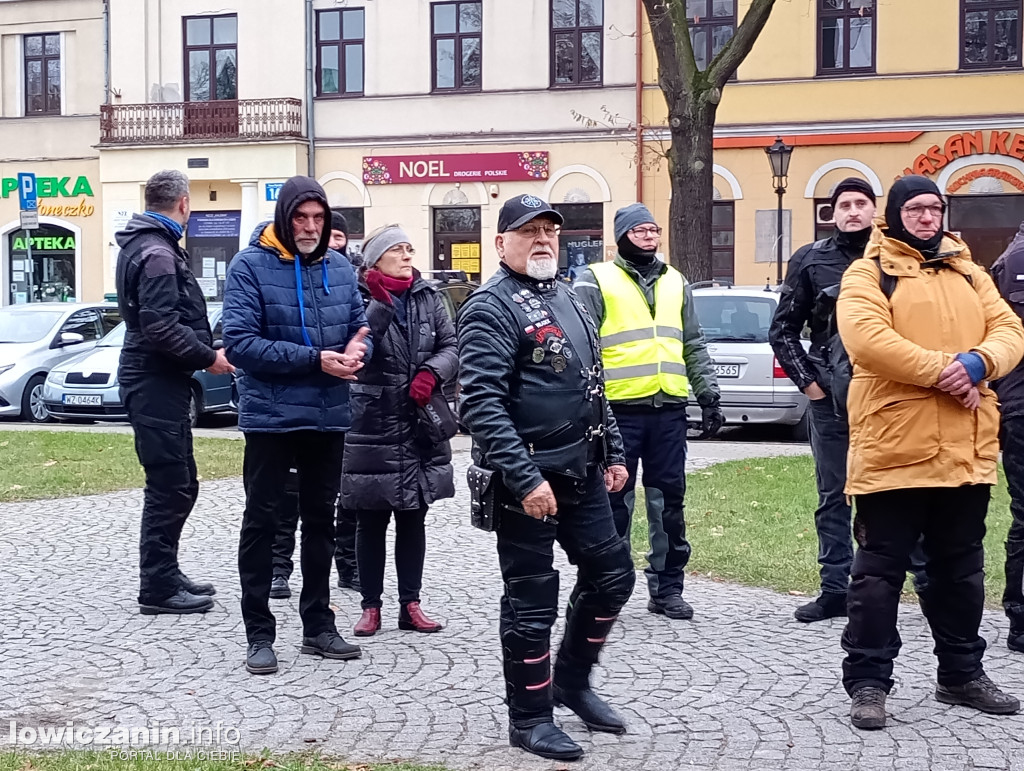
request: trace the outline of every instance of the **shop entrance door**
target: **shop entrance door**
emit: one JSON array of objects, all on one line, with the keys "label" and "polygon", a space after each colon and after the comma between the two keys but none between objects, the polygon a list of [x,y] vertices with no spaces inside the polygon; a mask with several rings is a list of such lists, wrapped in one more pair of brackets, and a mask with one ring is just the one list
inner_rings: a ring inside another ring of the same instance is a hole
[{"label": "shop entrance door", "polygon": [[962,239],[968,243],[974,261],[988,268],[1008,245],[1024,220],[1024,194],[984,195],[972,194],[960,196],[948,196],[949,205],[948,230],[959,231]]},{"label": "shop entrance door", "polygon": [[432,216],[433,242],[432,270],[460,270],[465,272],[469,280],[480,282],[481,275],[481,207],[439,207],[433,209]]}]

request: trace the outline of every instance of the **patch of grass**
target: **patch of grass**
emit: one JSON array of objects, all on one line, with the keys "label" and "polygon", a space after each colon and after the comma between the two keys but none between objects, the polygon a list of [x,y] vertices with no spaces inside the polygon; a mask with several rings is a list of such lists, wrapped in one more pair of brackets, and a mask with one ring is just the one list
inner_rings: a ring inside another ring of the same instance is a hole
[{"label": "patch of grass", "polygon": [[[67,497],[143,487],[144,475],[135,453],[133,436],[128,434],[51,431],[26,432],[19,431],[0,431],[0,503],[7,502]],[[213,479],[241,475],[244,442],[231,439],[195,438],[194,451],[200,479]]]},{"label": "patch of grass", "polygon": [[[781,592],[801,592],[813,597],[818,592],[817,535],[813,524],[817,502],[813,461],[809,455],[732,461],[687,473],[686,513],[687,536],[694,550],[687,570],[743,584],[768,587]],[[989,608],[999,608],[1004,585],[1004,543],[1010,524],[1009,499],[1001,467],[999,484],[995,485],[987,519],[986,552],[986,602]],[[647,566],[644,557],[648,550],[648,531],[641,490],[638,486],[638,508],[634,517],[631,538],[638,565]]]},{"label": "patch of grass", "polygon": [[274,769],[278,771],[445,771],[445,767],[401,762],[358,764],[323,756],[319,752],[283,754],[244,754],[235,759],[217,760],[204,757],[198,759],[194,751],[191,758],[186,757],[187,747],[168,752],[153,750],[150,755],[143,749],[137,749],[134,757],[120,759],[116,747],[106,751],[58,751],[38,753],[0,752],[0,768],[15,771],[164,771],[195,771],[200,768],[204,771],[256,771],[262,769]]}]

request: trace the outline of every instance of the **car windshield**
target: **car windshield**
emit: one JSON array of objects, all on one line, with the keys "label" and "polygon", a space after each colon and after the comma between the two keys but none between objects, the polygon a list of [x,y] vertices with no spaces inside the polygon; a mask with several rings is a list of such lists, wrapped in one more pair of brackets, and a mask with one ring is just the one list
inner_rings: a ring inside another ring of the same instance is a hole
[{"label": "car windshield", "polygon": [[125,338],[126,325],[122,322],[101,339],[96,346],[111,347],[123,347]]},{"label": "car windshield", "polygon": [[51,310],[35,310],[29,311],[9,309],[0,311],[0,343],[29,343],[38,341],[47,336],[63,315],[61,311]]},{"label": "car windshield", "polygon": [[772,296],[758,297],[735,295],[702,295],[694,294],[695,307],[707,342],[743,342],[766,343],[768,339],[768,331],[777,301]]}]

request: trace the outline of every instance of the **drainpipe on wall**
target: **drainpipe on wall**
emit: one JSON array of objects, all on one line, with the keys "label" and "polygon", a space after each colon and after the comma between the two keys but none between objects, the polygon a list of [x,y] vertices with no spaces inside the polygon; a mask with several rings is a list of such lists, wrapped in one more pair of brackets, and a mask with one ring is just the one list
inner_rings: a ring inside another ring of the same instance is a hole
[{"label": "drainpipe on wall", "polygon": [[109,0],[103,0],[103,36],[104,74],[104,104],[110,104],[111,100],[111,72],[110,49],[110,17]]},{"label": "drainpipe on wall", "polygon": [[316,175],[316,158],[314,100],[314,63],[313,56],[314,34],[313,26],[314,20],[312,0],[306,0],[306,119],[308,139],[308,175],[315,179]]},{"label": "drainpipe on wall", "polygon": [[644,189],[643,167],[644,155],[643,100],[643,44],[642,40],[643,20],[643,7],[642,0],[636,0],[636,26],[635,47],[636,69],[636,115],[635,119],[636,129],[637,162],[636,167],[636,201],[643,203]]}]

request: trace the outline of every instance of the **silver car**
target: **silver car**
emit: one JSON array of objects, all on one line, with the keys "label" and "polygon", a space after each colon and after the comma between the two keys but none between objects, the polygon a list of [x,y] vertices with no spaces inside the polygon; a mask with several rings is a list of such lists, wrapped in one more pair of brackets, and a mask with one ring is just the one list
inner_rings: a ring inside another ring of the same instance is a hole
[{"label": "silver car", "polygon": [[0,417],[21,417],[26,421],[45,422],[50,418],[42,402],[43,385],[49,371],[59,363],[93,348],[98,340],[121,321],[116,303],[65,303],[55,302],[22,304],[0,308]]},{"label": "silver car", "polygon": [[[127,412],[121,399],[118,371],[120,356],[125,339],[126,325],[122,323],[100,341],[94,349],[68,360],[53,368],[46,379],[42,397],[45,408],[53,418],[85,420],[127,420]],[[229,374],[215,376],[201,369],[192,375],[192,394],[189,417],[194,427],[202,414],[235,409],[232,400],[233,376]],[[216,343],[221,336],[222,305],[210,303],[208,307],[208,316]]]},{"label": "silver car", "polygon": [[[768,330],[778,302],[778,292],[770,288],[720,286],[703,286],[695,283],[693,291],[694,302],[716,370],[722,394],[721,404],[727,425],[760,424],[776,424],[790,427],[793,438],[804,441],[808,438],[808,399],[786,375],[776,360],[768,339]],[[688,406],[688,419],[694,423],[700,422],[700,407],[692,403]]]}]

